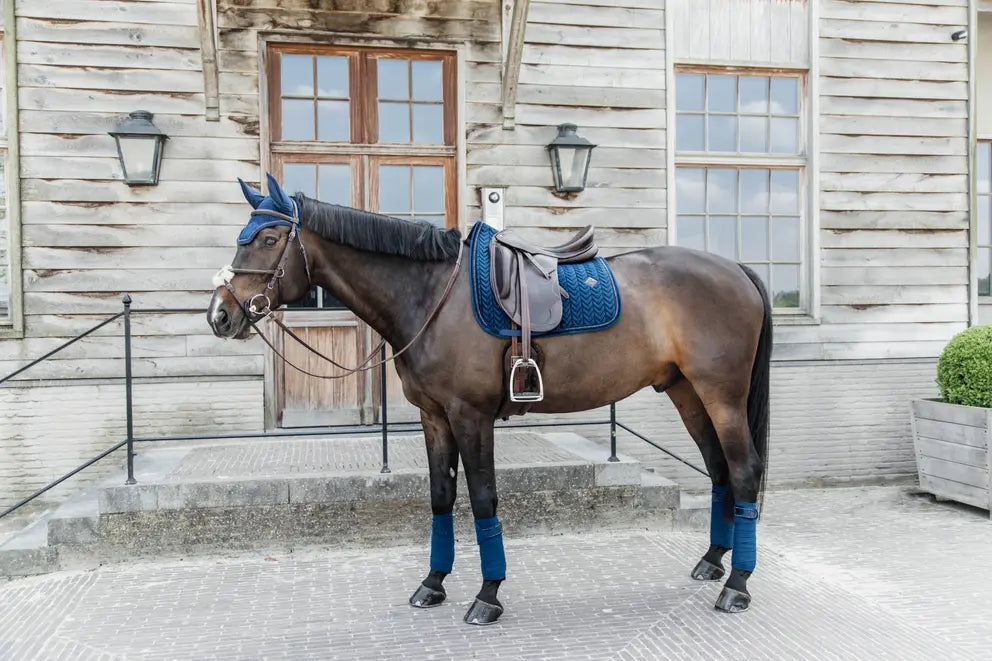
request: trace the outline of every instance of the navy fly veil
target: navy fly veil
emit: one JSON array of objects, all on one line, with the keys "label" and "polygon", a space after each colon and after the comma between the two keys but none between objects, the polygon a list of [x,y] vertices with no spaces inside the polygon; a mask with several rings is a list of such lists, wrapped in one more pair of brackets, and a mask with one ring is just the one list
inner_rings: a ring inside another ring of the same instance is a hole
[{"label": "navy fly veil", "polygon": [[[606,260],[601,256],[585,262],[558,265],[559,285],[569,296],[564,299],[562,320],[558,327],[546,333],[534,333],[535,336],[548,336],[605,330],[618,322],[621,312],[621,297],[613,274]],[[473,312],[478,323],[488,334],[500,337],[520,336],[520,330],[513,330],[511,320],[499,305],[492,291],[490,279],[490,260],[489,245],[498,230],[480,221],[473,226],[468,239],[471,259],[470,266]]]}]

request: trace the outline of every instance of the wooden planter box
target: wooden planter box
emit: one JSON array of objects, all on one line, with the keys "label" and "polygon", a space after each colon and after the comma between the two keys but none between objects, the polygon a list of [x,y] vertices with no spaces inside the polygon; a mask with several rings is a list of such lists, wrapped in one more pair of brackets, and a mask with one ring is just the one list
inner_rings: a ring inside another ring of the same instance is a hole
[{"label": "wooden planter box", "polygon": [[914,400],[912,404],[912,424],[920,487],[937,497],[957,501],[989,510],[992,517],[992,485],[990,478],[992,467],[992,409],[951,404],[935,400]]}]

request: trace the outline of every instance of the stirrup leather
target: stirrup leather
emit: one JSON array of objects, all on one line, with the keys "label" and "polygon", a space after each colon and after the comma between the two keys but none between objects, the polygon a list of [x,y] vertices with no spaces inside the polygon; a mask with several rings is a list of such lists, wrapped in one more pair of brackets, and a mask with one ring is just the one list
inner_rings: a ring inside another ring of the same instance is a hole
[{"label": "stirrup leather", "polygon": [[[511,402],[539,402],[543,400],[544,394],[543,378],[538,365],[533,359],[516,358],[510,373],[509,382],[509,394]],[[516,378],[519,371],[523,370],[526,376],[526,371],[532,369],[537,379],[538,391],[528,390],[517,391],[515,388]]]}]

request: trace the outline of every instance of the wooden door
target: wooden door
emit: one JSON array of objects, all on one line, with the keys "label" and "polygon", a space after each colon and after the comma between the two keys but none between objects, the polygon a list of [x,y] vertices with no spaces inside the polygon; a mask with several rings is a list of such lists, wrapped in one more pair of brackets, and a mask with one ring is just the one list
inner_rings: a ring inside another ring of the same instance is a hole
[{"label": "wooden door", "polygon": [[[452,52],[346,48],[297,44],[273,45],[269,47],[267,62],[271,168],[285,189],[327,202],[359,208],[413,221],[422,220],[449,227],[457,225],[456,217],[455,60]],[[268,397],[276,426],[304,427],[334,424],[371,424],[380,420],[382,372],[378,369],[332,381],[307,376],[273,359]],[[315,286],[304,298],[277,312],[300,337],[338,362],[349,367],[357,366],[379,341],[379,337],[326,292]],[[386,367],[387,403],[391,422],[419,421],[419,412],[405,400],[396,370],[390,362]],[[275,342],[291,361],[316,374],[337,374],[338,370],[287,337]]]}]

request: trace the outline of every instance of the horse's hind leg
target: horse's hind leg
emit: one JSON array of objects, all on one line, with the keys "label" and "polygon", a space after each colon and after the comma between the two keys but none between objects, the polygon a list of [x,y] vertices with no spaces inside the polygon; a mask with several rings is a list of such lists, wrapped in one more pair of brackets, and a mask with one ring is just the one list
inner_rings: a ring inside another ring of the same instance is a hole
[{"label": "horse's hind leg", "polygon": [[465,472],[474,516],[477,541],[479,546],[483,585],[474,602],[465,615],[464,620],[470,624],[486,625],[496,622],[503,612],[503,607],[497,598],[498,589],[505,578],[506,566],[502,535],[502,527],[497,514],[498,501],[495,476],[493,415],[480,412],[468,405],[457,401],[450,404],[447,410],[451,426]]},{"label": "horse's hind leg", "polygon": [[433,511],[430,562],[430,570],[428,575],[410,598],[410,605],[420,608],[428,608],[440,605],[447,596],[442,581],[451,572],[454,558],[453,508],[456,496],[456,482],[458,455],[452,432],[443,412],[428,413],[422,410],[421,417],[425,435],[429,467],[431,507]]},{"label": "horse's hind leg", "polygon": [[728,612],[738,612],[748,609],[750,597],[746,584],[756,565],[756,524],[758,516],[758,499],[763,469],[763,462],[752,441],[748,424],[745,394],[739,398],[726,396],[707,400],[707,393],[700,393],[706,403],[706,409],[712,421],[727,463],[730,488],[734,498],[734,516],[732,570],[716,603],[716,609]]},{"label": "horse's hind leg", "polygon": [[711,498],[710,547],[691,572],[691,577],[696,580],[707,581],[719,580],[726,574],[722,562],[723,556],[733,547],[733,521],[729,516],[726,504],[728,477],[728,468],[712,422],[702,402],[690,383],[683,378],[666,390],[682,419],[687,430],[699,448],[712,482]]}]

